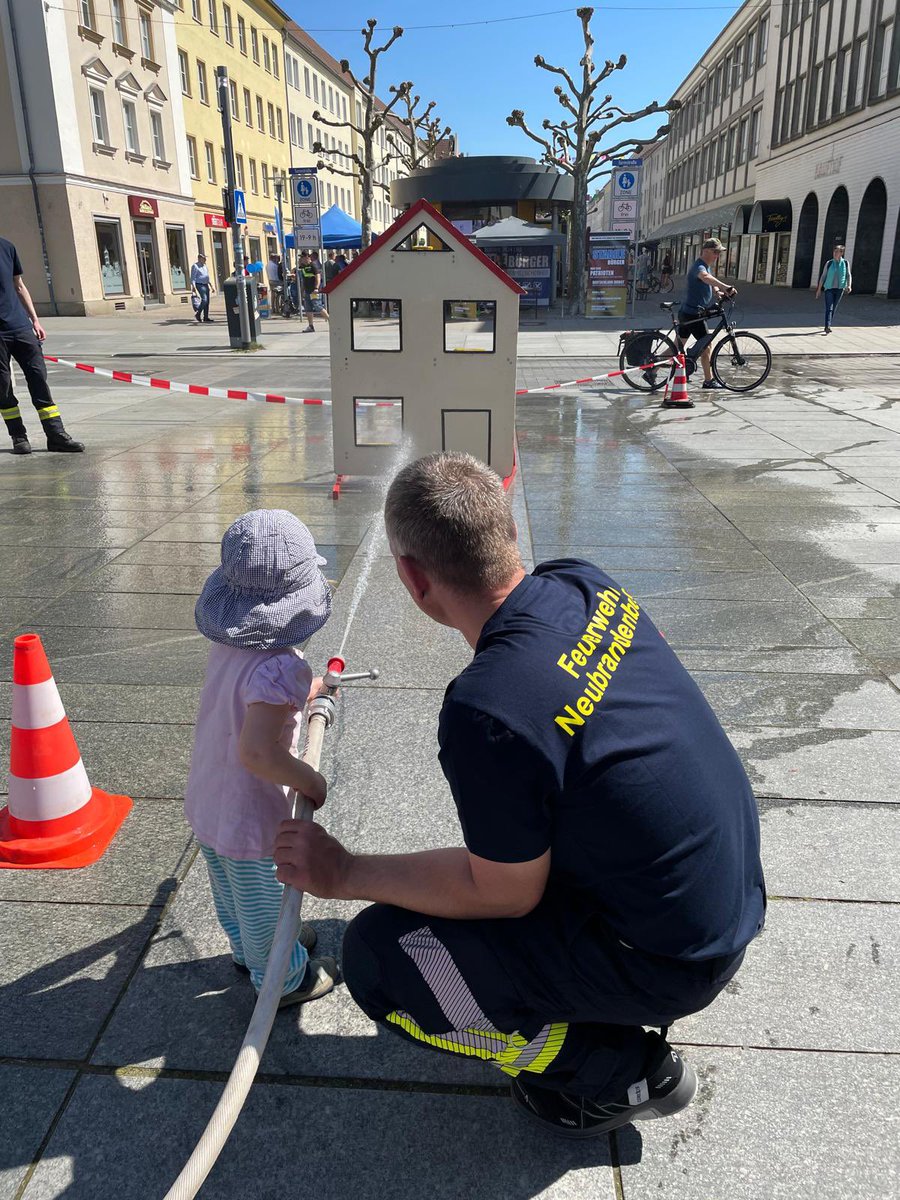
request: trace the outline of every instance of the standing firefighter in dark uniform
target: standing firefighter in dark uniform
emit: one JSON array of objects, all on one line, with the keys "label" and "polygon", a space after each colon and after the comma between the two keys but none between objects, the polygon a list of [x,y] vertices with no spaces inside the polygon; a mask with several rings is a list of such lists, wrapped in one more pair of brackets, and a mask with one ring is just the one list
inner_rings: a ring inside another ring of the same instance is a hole
[{"label": "standing firefighter in dark uniform", "polygon": [[46,368],[40,344],[46,335],[39,321],[30,295],[23,279],[23,271],[16,249],[12,243],[0,236],[0,410],[12,440],[12,454],[30,454],[32,450],[16,398],[12,389],[11,360],[15,360],[23,373],[31,398],[40,418],[49,451],[83,452],[83,444],[72,439],[66,431],[49,389]]},{"label": "standing firefighter in dark uniform", "polygon": [[674,1114],[693,1100],[697,1077],[657,1028],[708,1006],[739,968],[746,947],[763,926],[765,900],[756,805],[741,762],[704,697],[636,600],[595,565],[575,558],[546,562],[527,575],[521,564],[511,510],[498,476],[467,455],[445,454],[424,458],[399,471],[388,494],[384,519],[400,578],[419,608],[435,621],[460,631],[474,650],[473,661],[447,688],[439,721],[440,762],[456,803],[465,846],[399,855],[354,854],[313,823],[283,823],[274,851],[280,880],[321,897],[375,901],[349,924],[343,947],[343,972],[354,999],[371,1018],[425,1046],[492,1062],[510,1076],[513,1101],[544,1127],[569,1136],[592,1137],[637,1119]]}]

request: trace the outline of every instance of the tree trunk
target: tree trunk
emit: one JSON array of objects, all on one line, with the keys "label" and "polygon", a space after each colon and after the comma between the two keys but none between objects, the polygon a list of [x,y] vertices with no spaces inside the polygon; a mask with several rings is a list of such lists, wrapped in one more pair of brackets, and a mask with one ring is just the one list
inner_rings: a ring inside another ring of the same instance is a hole
[{"label": "tree trunk", "polygon": [[585,282],[587,255],[587,221],[588,193],[586,176],[577,170],[573,176],[574,190],[573,202],[569,224],[569,263],[567,287],[571,313],[575,315],[583,315],[585,310]]}]

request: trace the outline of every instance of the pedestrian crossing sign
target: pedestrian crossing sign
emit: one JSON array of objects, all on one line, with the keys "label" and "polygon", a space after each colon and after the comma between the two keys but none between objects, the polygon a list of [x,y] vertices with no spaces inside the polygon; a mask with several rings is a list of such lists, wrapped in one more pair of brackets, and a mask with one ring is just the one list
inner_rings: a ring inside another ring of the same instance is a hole
[{"label": "pedestrian crossing sign", "polygon": [[233,201],[234,221],[238,224],[247,224],[247,218],[245,196],[243,190],[235,189],[233,195]]}]

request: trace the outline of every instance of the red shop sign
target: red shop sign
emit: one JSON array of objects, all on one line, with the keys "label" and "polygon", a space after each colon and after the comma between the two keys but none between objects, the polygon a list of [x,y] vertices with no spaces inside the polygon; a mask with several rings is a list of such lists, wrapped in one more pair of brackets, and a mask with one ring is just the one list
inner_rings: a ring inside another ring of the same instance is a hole
[{"label": "red shop sign", "polygon": [[158,205],[156,200],[151,198],[132,195],[128,195],[129,212],[133,217],[152,218],[158,218]]},{"label": "red shop sign", "polygon": [[226,229],[230,227],[225,217],[221,215],[208,213],[204,215],[205,226],[209,227]]}]

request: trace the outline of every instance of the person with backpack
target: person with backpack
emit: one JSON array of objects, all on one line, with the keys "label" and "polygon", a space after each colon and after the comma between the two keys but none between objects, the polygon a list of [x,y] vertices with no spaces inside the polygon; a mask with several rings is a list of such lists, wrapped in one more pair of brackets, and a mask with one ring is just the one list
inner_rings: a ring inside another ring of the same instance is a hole
[{"label": "person with backpack", "polygon": [[844,256],[845,250],[844,245],[835,245],[832,257],[825,263],[817,285],[816,296],[818,300],[824,289],[825,297],[825,312],[824,335],[832,333],[832,324],[837,307],[845,291],[849,294],[852,292],[852,276],[850,267]]}]

